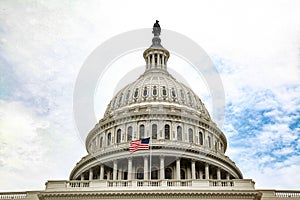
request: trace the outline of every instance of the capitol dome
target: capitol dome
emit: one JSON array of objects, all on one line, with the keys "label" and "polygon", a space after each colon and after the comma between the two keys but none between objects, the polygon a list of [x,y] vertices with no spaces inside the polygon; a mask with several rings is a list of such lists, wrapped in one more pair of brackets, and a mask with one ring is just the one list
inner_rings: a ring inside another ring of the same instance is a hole
[{"label": "capitol dome", "polygon": [[[190,88],[176,80],[167,70],[167,63],[171,53],[161,45],[160,34],[161,30],[157,21],[153,28],[153,34],[152,45],[144,51],[143,56],[146,62],[145,71],[138,79],[122,88],[112,99],[107,107],[104,116],[89,133],[86,140],[86,148],[89,154],[80,160],[70,174],[70,180],[107,180],[108,186],[133,184],[132,181],[137,180],[136,184],[158,186],[166,182],[167,186],[178,185],[189,185],[191,180],[209,180],[212,185],[224,184],[224,186],[233,183],[228,181],[243,178],[242,174],[234,162],[225,155],[227,144],[226,137],[213,121],[201,100]],[[150,137],[150,150],[140,150],[133,153],[128,150],[131,141],[137,140]]]}]

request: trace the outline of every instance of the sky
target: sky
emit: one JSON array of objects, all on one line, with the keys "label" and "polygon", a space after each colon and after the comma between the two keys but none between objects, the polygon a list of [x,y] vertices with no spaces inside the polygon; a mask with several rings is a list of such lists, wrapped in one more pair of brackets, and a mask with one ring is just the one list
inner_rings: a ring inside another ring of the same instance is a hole
[{"label": "sky", "polygon": [[[99,45],[118,34],[141,28],[151,28],[157,18],[160,22],[162,29],[169,29],[185,35],[201,46],[211,59],[217,69],[222,80],[226,99],[224,124],[220,127],[228,139],[228,148],[226,153],[237,165],[245,177],[255,180],[257,189],[300,189],[300,56],[299,51],[300,37],[300,1],[259,0],[229,1],[161,1],[153,0],[148,2],[135,0],[119,1],[68,1],[0,0],[0,7],[0,191],[14,191],[41,190],[45,188],[44,183],[48,180],[67,180],[73,167],[86,153],[84,141],[78,133],[74,119],[73,106],[73,95],[76,79],[83,64],[87,58]],[[136,51],[117,60],[101,78],[95,97],[100,103],[95,103],[95,111],[100,119],[122,76],[131,70],[130,66],[138,66],[143,65],[142,51]],[[194,74],[191,66],[180,58],[171,54],[168,66],[170,70],[179,73],[201,98],[210,112],[212,108],[210,93],[200,75]]]}]

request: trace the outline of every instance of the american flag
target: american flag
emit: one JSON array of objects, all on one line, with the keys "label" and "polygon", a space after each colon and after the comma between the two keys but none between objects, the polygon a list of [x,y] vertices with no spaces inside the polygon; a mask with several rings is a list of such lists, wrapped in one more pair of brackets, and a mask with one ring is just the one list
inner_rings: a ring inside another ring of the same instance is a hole
[{"label": "american flag", "polygon": [[148,150],[149,148],[150,137],[148,138],[141,139],[139,140],[131,141],[130,144],[129,148],[130,152],[131,153],[132,153],[138,150]]}]

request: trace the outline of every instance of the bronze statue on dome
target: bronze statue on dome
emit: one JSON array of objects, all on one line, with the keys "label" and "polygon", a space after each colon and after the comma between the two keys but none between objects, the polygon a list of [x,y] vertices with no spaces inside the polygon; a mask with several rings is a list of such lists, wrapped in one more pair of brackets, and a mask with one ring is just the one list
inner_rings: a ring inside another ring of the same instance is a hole
[{"label": "bronze statue on dome", "polygon": [[157,19],[154,25],[153,24],[153,29],[152,34],[153,32],[154,36],[159,36],[161,32],[161,28],[160,27],[159,22]]}]

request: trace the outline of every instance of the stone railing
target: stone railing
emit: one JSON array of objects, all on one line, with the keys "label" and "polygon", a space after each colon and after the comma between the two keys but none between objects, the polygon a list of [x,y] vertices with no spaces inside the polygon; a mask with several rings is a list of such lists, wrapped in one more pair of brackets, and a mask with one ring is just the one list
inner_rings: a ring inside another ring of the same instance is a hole
[{"label": "stone railing", "polygon": [[4,193],[0,193],[0,199],[22,199],[27,197],[27,192],[8,192]]},{"label": "stone railing", "polygon": [[281,191],[277,190],[279,191],[275,191],[275,197],[282,198],[300,198],[300,191]]},{"label": "stone railing", "polygon": [[89,187],[90,183],[89,181],[68,181],[67,183],[67,187],[70,188],[87,187]]},{"label": "stone railing", "polygon": [[83,190],[97,190],[95,189],[108,190],[121,189],[123,190],[127,188],[141,188],[150,189],[154,187],[158,189],[162,189],[171,188],[173,189],[187,187],[192,190],[195,189],[208,189],[213,190],[224,189],[228,188],[230,190],[238,189],[250,190],[254,190],[254,182],[249,179],[222,180],[207,180],[201,179],[193,180],[189,179],[187,180],[104,180],[82,181],[78,180],[66,181],[48,181],[46,184],[46,190],[74,190],[78,189]]},{"label": "stone railing", "polygon": [[210,180],[209,183],[211,187],[219,187],[217,186],[224,187],[234,187],[234,181],[232,180]]}]

